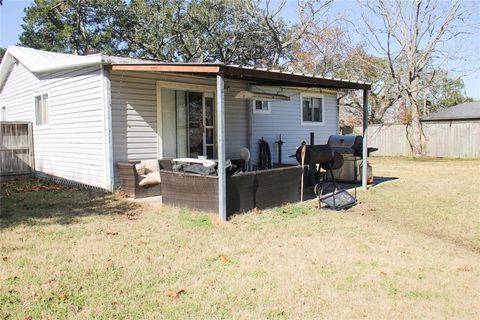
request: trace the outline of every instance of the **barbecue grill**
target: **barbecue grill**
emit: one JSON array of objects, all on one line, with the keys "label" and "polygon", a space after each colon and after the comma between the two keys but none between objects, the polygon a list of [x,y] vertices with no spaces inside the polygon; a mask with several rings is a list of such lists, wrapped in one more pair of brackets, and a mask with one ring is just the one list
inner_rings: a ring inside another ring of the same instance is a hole
[{"label": "barbecue grill", "polygon": [[[334,178],[340,181],[351,182],[361,182],[362,163],[361,161],[363,153],[363,136],[345,135],[331,135],[328,140],[327,145],[329,145],[334,152],[338,152],[343,156],[344,162],[343,166],[340,168],[335,168],[333,171]],[[367,180],[369,184],[373,182],[372,168],[368,163],[367,172]],[[367,150],[369,157],[372,152],[376,151],[379,149],[370,147]]]}]

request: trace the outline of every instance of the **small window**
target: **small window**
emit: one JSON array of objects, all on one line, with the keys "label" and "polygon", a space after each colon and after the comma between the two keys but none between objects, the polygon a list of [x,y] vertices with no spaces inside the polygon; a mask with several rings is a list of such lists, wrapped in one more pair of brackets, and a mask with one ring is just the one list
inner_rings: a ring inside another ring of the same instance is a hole
[{"label": "small window", "polygon": [[40,126],[41,125],[45,125],[49,124],[49,109],[48,98],[48,94],[41,94],[43,95],[39,95],[35,96],[35,113],[36,125]]},{"label": "small window", "polygon": [[302,96],[302,124],[319,124],[323,123],[323,98],[318,96]]},{"label": "small window", "polygon": [[0,121],[6,121],[6,106],[2,106],[0,110]]},{"label": "small window", "polygon": [[252,101],[253,109],[253,113],[258,113],[269,114],[271,110],[270,109],[270,102],[268,101],[254,100]]}]

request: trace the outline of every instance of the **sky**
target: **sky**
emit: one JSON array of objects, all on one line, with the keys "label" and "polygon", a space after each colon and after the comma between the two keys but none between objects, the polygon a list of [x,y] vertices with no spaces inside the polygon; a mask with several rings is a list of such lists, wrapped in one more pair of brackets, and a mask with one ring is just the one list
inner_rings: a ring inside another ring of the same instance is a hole
[{"label": "sky", "polygon": [[[0,6],[0,47],[5,48],[19,43],[18,37],[23,32],[21,26],[25,8],[30,5],[33,1],[29,0],[3,0],[3,6]],[[480,101],[480,69],[462,78],[465,84],[466,95],[473,98]],[[331,12],[333,16],[342,15],[350,15],[358,5],[355,0],[337,0],[333,7]],[[480,49],[480,31],[476,30],[463,45],[464,48],[477,56]],[[296,0],[289,1],[284,9],[284,16],[287,20],[294,21],[296,18]],[[480,20],[479,16],[476,17]]]}]

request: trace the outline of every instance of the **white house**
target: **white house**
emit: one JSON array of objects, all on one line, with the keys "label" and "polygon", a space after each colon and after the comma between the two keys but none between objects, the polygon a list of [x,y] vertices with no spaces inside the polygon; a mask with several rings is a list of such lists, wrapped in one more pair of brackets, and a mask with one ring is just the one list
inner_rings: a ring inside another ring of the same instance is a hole
[{"label": "white house", "polygon": [[197,63],[181,64],[108,56],[101,54],[81,56],[48,52],[23,47],[11,46],[7,51],[0,66],[0,109],[4,121],[29,121],[33,123],[35,166],[36,174],[63,179],[111,191],[118,185],[115,162],[155,158],[161,159],[203,154],[220,159],[238,158],[239,148],[246,147],[252,151],[252,164],[257,162],[258,139],[264,138],[271,145],[273,162],[277,162],[276,140],[283,139],[283,162],[295,162],[290,156],[302,141],[308,141],[310,132],[314,132],[316,143],[325,143],[330,135],[338,132],[338,113],[337,90],[348,89],[370,90],[370,84],[273,70],[219,64]]}]

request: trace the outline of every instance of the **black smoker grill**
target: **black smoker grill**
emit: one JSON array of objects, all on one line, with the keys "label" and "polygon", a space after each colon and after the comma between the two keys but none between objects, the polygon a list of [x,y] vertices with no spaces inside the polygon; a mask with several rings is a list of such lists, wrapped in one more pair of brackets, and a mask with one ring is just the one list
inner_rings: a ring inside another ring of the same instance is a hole
[{"label": "black smoker grill", "polygon": [[[331,135],[328,140],[327,144],[331,147],[333,151],[340,153],[343,156],[344,162],[342,167],[338,169],[334,169],[333,173],[336,180],[347,182],[361,182],[362,178],[361,176],[362,168],[363,140],[363,136],[345,135]],[[372,184],[373,180],[372,169],[370,165],[367,166],[367,182]],[[377,151],[379,149],[370,147],[368,150],[368,156],[373,152]]]}]

